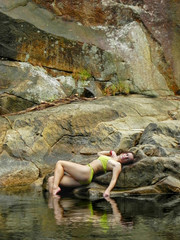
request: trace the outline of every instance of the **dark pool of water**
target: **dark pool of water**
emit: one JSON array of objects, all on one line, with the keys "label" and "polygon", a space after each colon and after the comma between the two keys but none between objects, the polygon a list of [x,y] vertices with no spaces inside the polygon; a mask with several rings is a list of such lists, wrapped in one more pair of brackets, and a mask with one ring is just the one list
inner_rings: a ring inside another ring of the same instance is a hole
[{"label": "dark pool of water", "polygon": [[133,239],[144,240],[180,240],[180,195],[169,195],[146,197],[133,197],[129,198],[125,197],[107,200],[87,201],[65,196],[60,199],[56,198],[49,198],[47,194],[32,192],[6,193],[0,192],[0,239],[7,240],[5,239],[17,240],[24,239],[43,240],[64,239],[62,240],[75,239],[91,240],[94,239],[110,239],[114,240],[118,239],[129,240]]}]

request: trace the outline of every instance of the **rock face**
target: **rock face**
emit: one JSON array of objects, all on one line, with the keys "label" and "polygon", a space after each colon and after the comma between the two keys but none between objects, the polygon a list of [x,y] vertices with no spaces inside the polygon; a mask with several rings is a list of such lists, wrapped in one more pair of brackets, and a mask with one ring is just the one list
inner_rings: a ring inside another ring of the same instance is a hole
[{"label": "rock face", "polygon": [[[120,96],[104,98],[92,101],[87,101],[61,105],[43,110],[31,112],[20,115],[9,115],[0,118],[1,124],[0,161],[2,166],[0,172],[0,183],[2,187],[21,185],[34,182],[39,178],[44,176],[52,171],[57,160],[62,159],[86,164],[97,157],[96,152],[105,149],[113,149],[117,152],[125,151],[129,149],[135,153],[137,162],[130,166],[125,166],[117,181],[117,187],[124,189],[129,188],[136,189],[140,187],[154,186],[154,184],[158,184],[158,189],[161,188],[160,182],[166,185],[163,189],[168,189],[167,184],[171,185],[171,192],[179,192],[180,170],[180,102],[175,99],[155,98],[148,98],[133,95],[126,97]],[[108,184],[111,177],[111,173],[98,176],[93,180],[101,184]]]},{"label": "rock face", "polygon": [[114,26],[118,27],[119,29],[123,26],[137,20],[142,22],[150,33],[162,46],[166,59],[170,62],[176,77],[174,85],[174,91],[176,88],[176,84],[179,88],[179,72],[178,68],[179,50],[178,44],[180,40],[180,36],[176,27],[180,22],[179,5],[180,3],[178,1],[174,1],[162,0],[161,2],[156,0],[149,1],[147,0],[141,0],[135,1],[131,0],[113,1],[105,0],[87,1],[83,0],[77,1],[71,1],[70,5],[68,0],[46,1],[38,0],[34,0],[36,3],[45,7],[64,19],[73,21],[78,22],[86,26],[108,26],[112,35],[112,30]]},{"label": "rock face", "polygon": [[[172,95],[179,92],[179,47],[179,35],[176,27],[179,23],[178,2],[164,0],[160,2],[156,0],[150,1],[116,1],[98,0],[86,1],[82,0],[70,2],[66,0],[60,1],[20,0],[15,2],[11,0],[6,1],[0,0],[0,16],[1,26],[0,57],[6,60],[19,61],[20,65],[14,68],[13,75],[22,75],[23,81],[12,94],[19,98],[22,94],[25,102],[21,104],[23,110],[27,100],[36,104],[39,101],[49,101],[54,100],[77,93],[80,95],[95,96],[136,93],[152,96]],[[2,62],[0,71],[3,76],[0,83],[2,85],[1,94],[5,92],[12,95],[11,90],[13,88],[11,64]],[[40,75],[39,79],[27,79],[23,69],[25,63],[29,63],[28,68]],[[43,88],[48,88],[48,84],[53,84],[54,88],[51,94],[47,91],[41,94]],[[2,100],[3,112],[10,112]],[[32,92],[27,92],[27,86],[32,87]]]}]

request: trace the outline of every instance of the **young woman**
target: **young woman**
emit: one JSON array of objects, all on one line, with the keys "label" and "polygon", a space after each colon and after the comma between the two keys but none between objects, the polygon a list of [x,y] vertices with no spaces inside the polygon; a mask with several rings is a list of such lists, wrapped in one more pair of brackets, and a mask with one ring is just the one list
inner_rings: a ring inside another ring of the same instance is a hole
[{"label": "young woman", "polygon": [[130,152],[126,153],[122,153],[118,155],[113,151],[103,151],[98,153],[98,158],[87,165],[83,165],[67,161],[59,160],[56,164],[55,168],[54,175],[48,179],[49,191],[54,196],[58,194],[61,190],[60,186],[69,187],[77,187],[83,185],[90,184],[95,174],[102,171],[103,172],[112,171],[112,178],[109,185],[105,191],[103,195],[105,197],[109,197],[111,191],[115,185],[122,168],[121,165],[130,163],[134,161],[133,153]]}]

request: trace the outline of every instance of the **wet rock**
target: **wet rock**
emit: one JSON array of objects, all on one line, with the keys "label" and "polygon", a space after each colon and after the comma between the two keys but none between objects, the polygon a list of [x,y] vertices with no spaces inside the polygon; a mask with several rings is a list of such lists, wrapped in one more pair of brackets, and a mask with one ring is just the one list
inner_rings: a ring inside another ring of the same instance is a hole
[{"label": "wet rock", "polygon": [[[170,176],[169,176],[165,178],[156,183],[156,184],[148,186],[136,188],[129,190],[123,190],[125,189],[119,190],[114,190],[110,193],[112,198],[127,196],[136,196],[140,195],[147,196],[151,196],[157,194],[179,194],[180,192],[180,183],[179,179],[174,178]],[[93,183],[86,187],[76,188],[73,192],[76,197],[83,199],[97,200],[103,198],[103,194],[105,190],[104,186],[97,184]]]}]

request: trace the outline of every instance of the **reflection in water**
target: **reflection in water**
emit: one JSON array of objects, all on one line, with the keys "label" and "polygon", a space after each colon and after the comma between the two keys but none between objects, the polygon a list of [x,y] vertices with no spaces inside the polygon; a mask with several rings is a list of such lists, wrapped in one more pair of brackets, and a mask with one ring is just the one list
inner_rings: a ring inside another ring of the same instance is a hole
[{"label": "reflection in water", "polygon": [[62,196],[62,198],[52,198],[41,193],[28,192],[20,193],[4,193],[0,192],[0,240],[10,239],[15,240],[23,239],[28,240],[46,240],[73,239],[88,240],[92,239],[121,240],[142,240],[146,239],[151,240],[180,240],[180,195],[169,195],[146,197],[127,198],[125,197],[120,198],[94,201],[82,200],[68,196]]},{"label": "reflection in water", "polygon": [[[81,206],[81,208],[76,208],[74,204],[76,202],[74,201],[69,199],[61,200],[57,197],[54,197],[50,196],[49,198],[49,202],[48,204],[49,208],[54,209],[54,216],[58,225],[60,225],[66,221],[69,222],[90,222],[97,227],[98,226],[104,230],[108,230],[111,225],[111,227],[115,227],[116,225],[120,225],[125,228],[129,228],[129,229],[133,227],[133,222],[128,220],[123,220],[122,216],[118,208],[117,204],[115,200],[110,198],[106,198],[106,200],[103,200],[95,202],[88,202],[85,206]],[[96,205],[99,204],[99,206],[101,201],[102,207],[104,204],[104,211],[98,211],[101,209]],[[69,211],[65,211],[64,209],[67,209],[68,207]],[[106,206],[108,202],[109,206]],[[110,205],[110,209],[109,211],[109,207]]]}]

